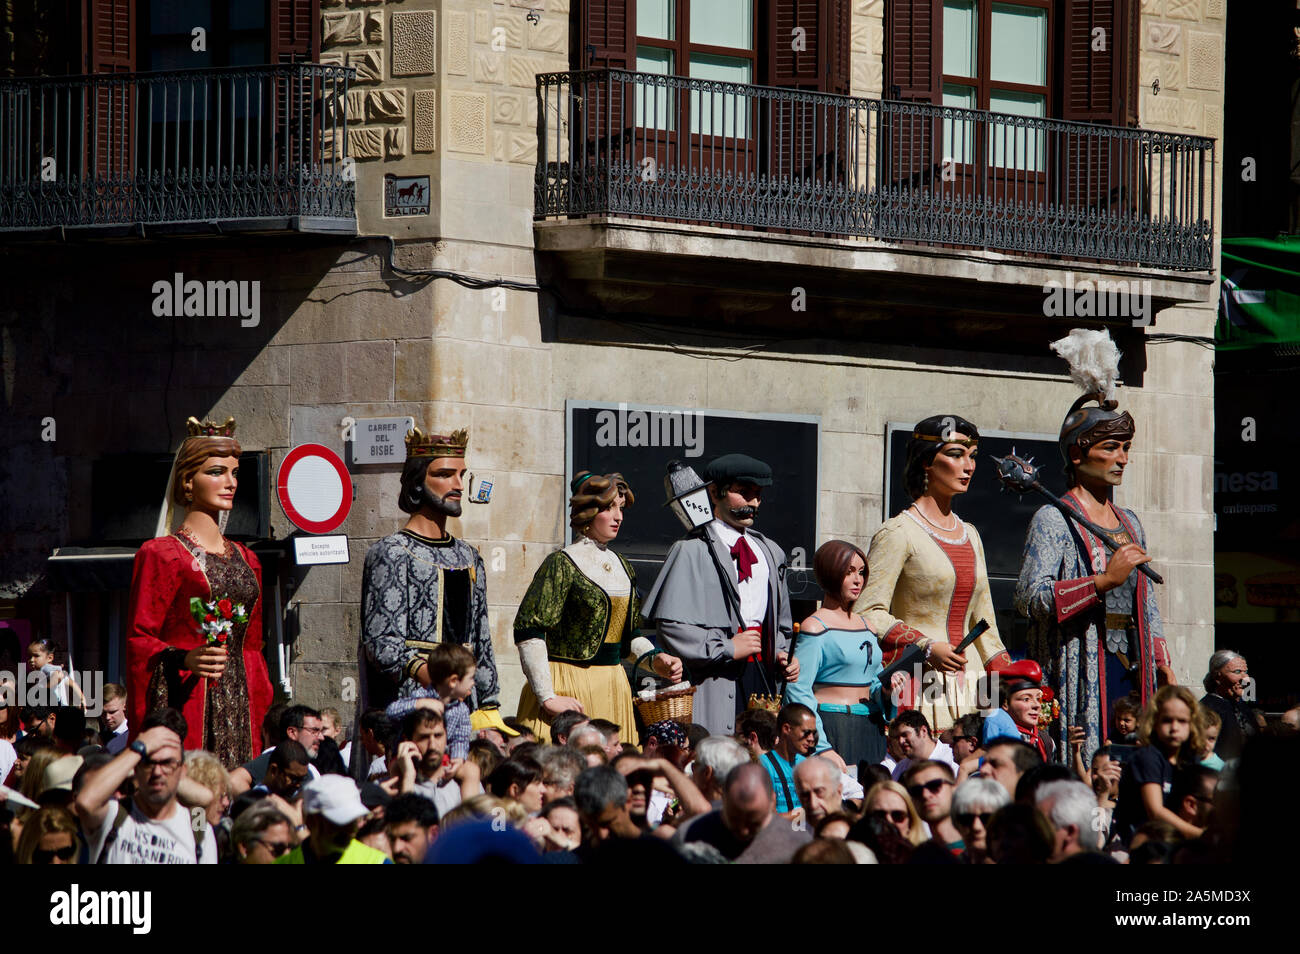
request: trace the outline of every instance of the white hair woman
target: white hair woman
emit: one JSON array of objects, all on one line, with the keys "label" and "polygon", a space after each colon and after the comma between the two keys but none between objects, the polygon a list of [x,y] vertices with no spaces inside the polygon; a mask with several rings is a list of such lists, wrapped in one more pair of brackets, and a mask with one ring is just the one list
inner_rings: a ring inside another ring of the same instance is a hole
[{"label": "white hair woman", "polygon": [[964,861],[974,864],[993,863],[988,854],[987,827],[989,821],[999,809],[1011,803],[1010,795],[1000,783],[988,778],[973,777],[959,785],[954,792],[950,811],[953,822],[962,836],[966,848],[962,856]]}]

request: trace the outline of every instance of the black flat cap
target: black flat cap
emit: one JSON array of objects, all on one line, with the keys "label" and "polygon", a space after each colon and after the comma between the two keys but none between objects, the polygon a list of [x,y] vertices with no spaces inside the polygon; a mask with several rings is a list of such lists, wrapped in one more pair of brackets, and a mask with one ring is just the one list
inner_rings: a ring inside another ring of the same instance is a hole
[{"label": "black flat cap", "polygon": [[761,487],[771,486],[773,482],[771,467],[765,463],[745,454],[727,454],[712,460],[705,468],[704,479],[718,485],[722,485],[737,481],[747,481]]}]

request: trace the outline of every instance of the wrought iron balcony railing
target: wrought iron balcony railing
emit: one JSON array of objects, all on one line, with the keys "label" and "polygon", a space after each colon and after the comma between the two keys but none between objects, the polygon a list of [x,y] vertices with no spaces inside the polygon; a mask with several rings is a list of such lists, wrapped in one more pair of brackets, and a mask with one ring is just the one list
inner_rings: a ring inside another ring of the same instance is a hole
[{"label": "wrought iron balcony railing", "polygon": [[1134,264],[1174,270],[1211,270],[1215,146],[1210,138],[913,103],[888,101],[615,70],[593,70],[538,75],[538,160],[535,185],[535,217],[620,215],[705,224],[1015,252],[1061,259]]},{"label": "wrought iron balcony railing", "polygon": [[347,135],[346,94],[353,70],[335,66],[290,64],[274,66],[0,80],[0,231],[154,224],[214,223],[230,228],[292,228],[310,231],[355,231],[355,184],[350,162],[345,157]]}]

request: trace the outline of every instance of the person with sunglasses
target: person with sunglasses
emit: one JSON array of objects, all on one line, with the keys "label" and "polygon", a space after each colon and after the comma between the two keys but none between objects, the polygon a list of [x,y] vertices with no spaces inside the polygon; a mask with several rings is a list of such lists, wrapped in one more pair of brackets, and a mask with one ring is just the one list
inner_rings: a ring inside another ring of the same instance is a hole
[{"label": "person with sunglasses", "polygon": [[36,811],[25,823],[16,850],[16,863],[21,864],[77,864],[80,846],[77,837],[78,831],[76,819],[65,809],[57,806],[49,806]]},{"label": "person with sunglasses", "polygon": [[974,864],[992,863],[988,850],[987,828],[994,814],[1001,808],[1011,803],[1011,796],[1003,786],[992,779],[977,776],[969,779],[955,788],[952,797],[950,816],[966,847],[960,860]]},{"label": "person with sunglasses", "polygon": [[950,765],[941,761],[926,760],[912,764],[901,777],[901,783],[907,791],[923,821],[929,826],[932,836],[932,841],[959,859],[965,848],[963,838],[951,820],[950,815],[955,779]]},{"label": "person with sunglasses", "polygon": [[875,784],[865,795],[863,819],[882,821],[894,826],[905,840],[913,846],[921,845],[928,837],[924,824],[906,789],[896,781],[883,781]]},{"label": "person with sunglasses", "polygon": [[232,861],[239,864],[272,864],[297,844],[291,820],[286,816],[268,799],[246,808],[236,820],[231,830]]},{"label": "person with sunglasses", "polygon": [[796,766],[814,753],[818,740],[816,715],[811,708],[800,703],[789,703],[781,709],[777,718],[777,736],[772,749],[767,752],[760,761],[771,777],[776,797],[776,813],[789,814],[799,808],[794,775]]},{"label": "person with sunglasses", "polygon": [[[195,816],[178,800],[178,792],[187,775],[183,759],[183,741],[189,733],[185,718],[175,709],[164,709],[146,716],[137,739],[105,766],[88,773],[75,800],[92,863],[129,864],[216,864],[217,858],[216,842],[203,814]],[[124,781],[133,775],[136,791],[129,801],[118,802],[114,796]]]}]

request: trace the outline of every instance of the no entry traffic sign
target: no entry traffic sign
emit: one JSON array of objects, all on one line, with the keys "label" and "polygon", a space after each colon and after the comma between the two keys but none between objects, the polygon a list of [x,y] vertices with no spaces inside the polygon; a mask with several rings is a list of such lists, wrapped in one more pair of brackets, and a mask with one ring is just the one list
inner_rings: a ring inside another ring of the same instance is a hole
[{"label": "no entry traffic sign", "polygon": [[304,444],[292,449],[281,464],[277,474],[277,494],[283,511],[298,529],[312,533],[329,533],[341,526],[348,516],[353,496],[352,482],[343,462],[336,453],[319,444]]}]

